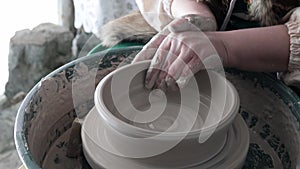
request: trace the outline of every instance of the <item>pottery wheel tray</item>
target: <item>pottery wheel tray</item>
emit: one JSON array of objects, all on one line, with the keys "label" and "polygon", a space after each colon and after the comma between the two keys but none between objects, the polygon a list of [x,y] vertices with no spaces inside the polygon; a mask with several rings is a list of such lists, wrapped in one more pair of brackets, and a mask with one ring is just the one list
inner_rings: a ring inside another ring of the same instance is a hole
[{"label": "pottery wheel tray", "polygon": [[[37,85],[33,89],[26,98],[20,108],[18,120],[23,119],[25,124],[18,130],[22,130],[23,137],[17,138],[17,145],[26,147],[26,150],[18,149],[19,153],[29,157],[24,162],[28,167],[34,163],[45,168],[82,168],[89,169],[90,167],[83,156],[76,159],[70,159],[65,156],[70,132],[69,129],[75,116],[84,116],[94,106],[93,101],[93,96],[94,88],[102,78],[121,64],[125,64],[129,62],[142,47],[129,47],[122,49],[114,49],[109,51],[99,52],[83,58],[74,61],[60,68],[49,75]],[[289,88],[272,76],[267,74],[248,72],[243,72],[235,70],[227,70],[227,77],[234,85],[239,93],[241,104],[239,113],[248,126],[250,137],[250,143],[247,157],[243,169],[295,169],[300,163],[300,134],[299,130],[300,118],[300,101],[297,95]],[[81,93],[81,99],[77,100],[70,98],[75,95],[74,90],[77,87],[71,84],[81,80],[86,82],[91,80],[92,86],[87,85],[79,89],[90,92]],[[50,127],[42,130],[48,131],[43,137],[33,134],[48,122]],[[52,107],[60,105],[63,100],[64,107],[61,108],[57,107],[54,112]],[[57,119],[51,122],[47,116],[50,116]],[[46,105],[49,101],[52,104]],[[27,155],[29,151],[32,155]],[[43,100],[48,99],[48,102]]]}]

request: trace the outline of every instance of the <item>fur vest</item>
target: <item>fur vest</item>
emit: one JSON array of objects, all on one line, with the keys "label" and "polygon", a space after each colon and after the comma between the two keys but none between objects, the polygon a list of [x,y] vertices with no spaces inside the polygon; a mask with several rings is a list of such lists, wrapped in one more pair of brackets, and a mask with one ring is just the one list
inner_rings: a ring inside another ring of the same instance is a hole
[{"label": "fur vest", "polygon": [[[119,43],[123,41],[131,41],[145,43],[149,41],[157,32],[147,23],[139,11],[120,18],[119,18],[108,23],[101,28],[96,36],[100,38],[103,46],[107,46],[110,47]],[[248,15],[253,20],[257,22],[262,26],[269,26],[283,23],[288,20],[290,15],[296,7],[300,6],[300,0],[237,0],[237,2],[242,3],[246,3],[246,11]],[[223,22],[229,8],[231,0],[196,0],[198,1],[202,1],[207,4],[214,14],[217,20],[217,24],[220,26]]]},{"label": "fur vest", "polygon": [[[248,9],[249,15],[253,17],[256,21],[260,22],[261,26],[269,26],[279,24],[284,22],[288,19],[294,8],[300,6],[300,1],[298,0],[236,0],[239,1],[243,1],[248,4]],[[215,15],[217,19],[218,24],[222,23],[225,17],[230,4],[231,0],[204,0],[204,2],[208,5]]]}]

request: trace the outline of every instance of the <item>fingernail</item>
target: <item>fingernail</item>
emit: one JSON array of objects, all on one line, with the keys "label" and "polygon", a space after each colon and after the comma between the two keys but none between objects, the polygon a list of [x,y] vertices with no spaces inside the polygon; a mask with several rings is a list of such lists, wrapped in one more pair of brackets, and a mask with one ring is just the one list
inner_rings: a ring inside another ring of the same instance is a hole
[{"label": "fingernail", "polygon": [[171,86],[172,80],[172,78],[168,76],[165,78],[166,85],[169,86],[167,87]]},{"label": "fingernail", "polygon": [[150,90],[151,88],[152,90],[153,85],[150,84],[150,81],[146,81],[145,83],[145,87]]},{"label": "fingernail", "polygon": [[158,87],[160,89],[165,92],[166,90],[166,84],[164,80],[162,80]]},{"label": "fingernail", "polygon": [[152,89],[155,83],[153,79],[151,78],[152,79],[149,78],[145,80],[145,87],[150,90],[151,89]]},{"label": "fingernail", "polygon": [[145,79],[145,86],[148,85],[149,81],[148,79]]},{"label": "fingernail", "polygon": [[151,89],[150,84],[149,86],[150,79],[149,78],[148,71],[145,78],[145,86],[147,89]]},{"label": "fingernail", "polygon": [[178,77],[180,78],[175,82],[177,83],[179,88],[183,88],[187,83],[187,79],[186,78],[181,76],[182,77]]},{"label": "fingernail", "polygon": [[155,83],[155,88],[160,88],[161,83],[157,81]]},{"label": "fingernail", "polygon": [[165,79],[166,84],[168,88],[169,88],[173,91],[177,91],[178,89],[178,87],[175,81],[175,79],[174,81],[171,77],[167,76]]}]

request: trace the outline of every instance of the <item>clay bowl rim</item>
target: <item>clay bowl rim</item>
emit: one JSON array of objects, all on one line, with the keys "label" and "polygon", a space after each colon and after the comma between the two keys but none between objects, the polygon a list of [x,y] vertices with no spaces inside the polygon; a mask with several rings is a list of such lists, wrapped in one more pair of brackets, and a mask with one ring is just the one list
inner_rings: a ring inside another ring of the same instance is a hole
[{"label": "clay bowl rim", "polygon": [[[38,82],[28,93],[19,107],[17,115],[15,120],[14,131],[14,136],[15,146],[21,161],[26,168],[35,169],[39,169],[41,168],[36,160],[32,157],[31,152],[29,148],[24,130],[24,126],[25,112],[26,108],[30,103],[32,99],[35,95],[39,88],[40,82]],[[239,70],[236,71],[239,73],[243,73],[247,78],[252,79],[256,79],[262,85],[263,85],[270,90],[277,93],[279,97],[283,99],[285,103],[292,103],[289,109],[294,117],[300,122],[300,104],[298,104],[300,98],[295,91],[288,87],[281,81],[279,81],[268,73],[258,72],[250,72]],[[85,61],[89,61],[95,59],[99,60],[99,58],[105,57],[105,54],[109,53],[109,55],[116,54],[121,52],[141,50],[143,46],[132,46],[124,48],[116,48],[98,52],[84,57],[82,57],[65,64],[48,74],[45,78],[53,77],[57,74],[75,65]],[[229,74],[234,74],[233,72]]]},{"label": "clay bowl rim", "polygon": [[[132,125],[121,120],[111,113],[106,112],[110,112],[104,103],[103,97],[103,93],[104,87],[108,82],[115,74],[131,67],[131,66],[143,64],[145,65],[149,65],[151,61],[147,60],[145,61],[141,61],[133,64],[129,64],[117,69],[110,73],[101,80],[97,86],[94,94],[94,98],[95,106],[97,111],[103,119],[105,123],[112,127],[116,130],[129,135],[140,137],[147,137],[155,135],[161,134],[162,132],[146,129]],[[230,94],[233,98],[232,103],[228,109],[232,111],[226,114],[219,123],[213,124],[205,128],[197,129],[198,130],[193,130],[187,133],[185,132],[170,132],[164,133],[167,138],[163,138],[166,139],[171,138],[184,136],[189,138],[193,138],[203,132],[204,133],[209,132],[214,129],[215,129],[214,133],[227,127],[232,123],[238,113],[240,105],[240,101],[238,93],[233,84],[223,77],[217,73],[213,72],[217,77],[221,78],[226,81],[227,89],[229,90]]]}]

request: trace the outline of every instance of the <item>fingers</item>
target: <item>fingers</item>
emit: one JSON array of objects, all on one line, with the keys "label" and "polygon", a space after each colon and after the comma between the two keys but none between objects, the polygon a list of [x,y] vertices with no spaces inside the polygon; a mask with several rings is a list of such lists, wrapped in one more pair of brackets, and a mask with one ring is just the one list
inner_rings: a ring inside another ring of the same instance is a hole
[{"label": "fingers", "polygon": [[173,42],[166,56],[166,58],[160,71],[154,87],[161,88],[159,87],[165,85],[165,79],[168,74],[168,70],[169,68],[178,57],[179,53],[180,55],[180,50],[177,50],[181,48],[181,44],[173,40],[172,42]]},{"label": "fingers", "polygon": [[181,51],[176,60],[172,63],[168,69],[168,75],[172,77],[174,80],[178,79],[182,72],[185,67],[186,64],[192,59],[193,53],[191,51],[187,50],[187,46],[186,48],[185,46],[181,48]]},{"label": "fingers", "polygon": [[[185,83],[180,80],[182,80],[181,76],[182,78],[183,73],[186,68],[187,64],[189,64],[189,62],[193,60],[194,63],[194,60],[195,54],[189,50],[188,49],[185,45],[184,47],[180,48],[182,49],[176,60],[172,63],[168,69],[168,74],[165,79],[168,88],[169,87],[172,89],[177,89],[175,88],[182,87],[183,87]],[[178,87],[177,86],[178,84]]]},{"label": "fingers", "polygon": [[194,74],[202,69],[203,69],[203,65],[201,59],[198,57],[193,57],[193,59],[192,59],[186,64],[184,69],[183,70],[181,75],[179,76],[183,77],[187,77],[195,75]]},{"label": "fingers", "polygon": [[157,50],[163,41],[167,36],[169,34],[169,30],[166,29],[156,35],[145,45],[141,51],[137,54],[132,62],[133,63],[144,60],[148,60],[152,59]]},{"label": "fingers", "polygon": [[[167,39],[166,38],[160,47],[157,51],[153,59],[148,73],[146,77],[146,86],[148,89],[155,88],[161,88],[159,89],[165,88],[165,86],[172,88],[172,89],[176,90],[177,87],[174,83],[172,79],[177,80],[182,73],[183,69],[184,71],[185,65],[193,58],[190,56],[193,56],[189,49],[181,43],[171,38]],[[169,76],[167,81],[166,77]]]},{"label": "fingers", "polygon": [[175,20],[171,22],[168,26],[169,31],[175,33],[183,32],[188,31],[199,31],[200,29],[193,24],[189,22],[185,19],[175,19]]},{"label": "fingers", "polygon": [[167,75],[164,81],[165,81],[166,84],[168,88],[169,88],[173,91],[177,91],[179,89],[175,79],[169,75]]},{"label": "fingers", "polygon": [[177,80],[176,82],[179,88],[184,88],[182,87],[186,86],[190,79],[191,78],[195,75],[194,74],[202,69],[203,69],[203,65],[200,58],[199,57],[195,57],[189,61],[185,66],[181,74]]},{"label": "fingers", "polygon": [[156,83],[156,81],[165,62],[167,58],[166,56],[168,55],[171,44],[171,43],[169,39],[164,39],[163,42],[162,42],[154,55],[149,68],[146,75],[145,82],[145,87],[149,89],[152,89]]},{"label": "fingers", "polygon": [[[145,87],[149,89],[156,88],[164,89],[167,87],[175,90],[186,85],[190,77],[192,77],[194,73],[200,70],[202,66],[201,58],[197,56],[206,56],[204,51],[199,49],[200,48],[198,44],[199,38],[198,39],[199,33],[195,32],[185,32],[183,31],[199,30],[195,26],[188,22],[184,19],[179,19],[174,21],[165,29],[160,33],[153,38],[139,53],[135,58],[133,62],[152,59],[150,66],[146,75],[145,82]],[[205,48],[206,45],[202,46],[201,44],[201,48]]]}]

